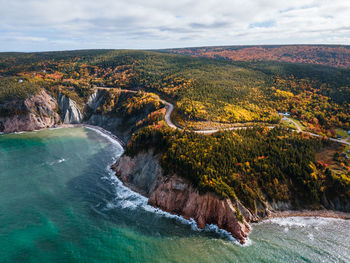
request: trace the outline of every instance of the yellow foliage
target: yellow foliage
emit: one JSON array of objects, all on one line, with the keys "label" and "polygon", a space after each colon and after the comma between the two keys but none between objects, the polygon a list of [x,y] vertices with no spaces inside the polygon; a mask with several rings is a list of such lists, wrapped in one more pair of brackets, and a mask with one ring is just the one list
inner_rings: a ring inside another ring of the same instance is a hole
[{"label": "yellow foliage", "polygon": [[277,89],[276,89],[275,93],[277,97],[287,98],[294,97],[294,94],[291,92],[281,90]]}]

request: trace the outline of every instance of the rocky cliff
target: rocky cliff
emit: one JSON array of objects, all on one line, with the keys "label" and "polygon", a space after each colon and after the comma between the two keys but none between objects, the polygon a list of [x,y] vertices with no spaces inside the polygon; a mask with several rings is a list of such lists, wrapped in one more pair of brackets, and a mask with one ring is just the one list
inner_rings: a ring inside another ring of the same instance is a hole
[{"label": "rocky cliff", "polygon": [[0,132],[7,133],[23,131],[30,131],[45,128],[51,127],[59,123],[61,119],[57,112],[57,101],[52,97],[44,90],[41,90],[39,93],[25,100],[19,100],[11,101],[1,104],[0,105]]},{"label": "rocky cliff", "polygon": [[168,212],[181,215],[188,219],[192,218],[196,221],[199,228],[203,228],[208,224],[216,224],[220,228],[227,230],[234,237],[242,243],[245,243],[245,240],[250,230],[249,222],[258,220],[259,219],[255,216],[238,201],[233,202],[229,199],[221,199],[216,195],[212,193],[201,194],[195,189],[191,185],[188,181],[176,175],[165,175],[161,167],[159,155],[154,155],[152,150],[137,154],[134,158],[124,155],[112,167],[115,171],[117,176],[128,186],[132,189],[144,195],[149,198],[149,204]]},{"label": "rocky cliff", "polygon": [[89,97],[87,104],[87,106],[92,112],[96,112],[97,108],[103,103],[105,93],[104,90],[95,90],[93,94]]},{"label": "rocky cliff", "polygon": [[[133,92],[122,92],[122,98],[113,103],[113,107],[109,105],[110,101],[106,101],[106,97],[110,97],[109,91],[102,89],[96,89],[94,93],[89,97],[85,105],[79,105],[71,98],[61,93],[58,94],[57,100],[53,97],[43,88],[39,93],[25,100],[13,100],[0,104],[0,132],[5,133],[25,131],[30,131],[54,126],[61,123],[66,124],[78,124],[83,123],[101,127],[111,132],[119,137],[124,142],[129,141],[133,132],[140,128],[136,125],[156,109],[150,107],[146,107],[132,115],[127,115],[119,109],[120,105],[127,103],[129,98],[137,94]],[[105,112],[100,108],[110,108]]]},{"label": "rocky cliff", "polygon": [[61,115],[63,124],[76,124],[81,123],[83,119],[83,115],[74,101],[68,97],[62,94],[59,94],[58,99],[58,105]]},{"label": "rocky cliff", "polygon": [[140,128],[139,124],[143,122],[150,114],[158,109],[151,103],[144,105],[131,113],[128,108],[133,98],[138,97],[140,101],[131,103],[136,106],[143,101],[139,95],[132,91],[123,90],[96,89],[94,93],[89,97],[84,112],[84,123],[101,127],[111,132],[116,135],[126,143],[130,140],[133,133]]}]

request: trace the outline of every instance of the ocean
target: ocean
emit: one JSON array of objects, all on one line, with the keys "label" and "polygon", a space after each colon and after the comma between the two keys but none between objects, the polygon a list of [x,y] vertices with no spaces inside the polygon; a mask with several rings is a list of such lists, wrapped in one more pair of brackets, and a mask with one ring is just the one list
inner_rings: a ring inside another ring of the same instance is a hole
[{"label": "ocean", "polygon": [[120,145],[98,132],[87,128],[62,128],[33,132],[4,135],[0,135],[0,262],[145,262],[311,262],[350,262],[350,221],[338,219],[310,218],[297,217],[291,218],[271,219],[254,225],[246,246],[239,245],[228,233],[211,225],[200,231],[194,222],[166,213],[147,205],[147,199],[123,186],[108,167],[123,153]]}]

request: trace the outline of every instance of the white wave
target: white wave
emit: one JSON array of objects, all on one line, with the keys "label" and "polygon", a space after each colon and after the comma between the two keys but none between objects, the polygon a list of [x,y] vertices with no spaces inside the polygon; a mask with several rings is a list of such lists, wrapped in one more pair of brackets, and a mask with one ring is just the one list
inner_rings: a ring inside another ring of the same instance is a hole
[{"label": "white wave", "polygon": [[121,152],[120,155],[123,153],[123,148],[118,140],[115,139],[111,136],[114,134],[109,133],[111,132],[105,131],[103,132],[96,128],[91,127],[87,126],[85,126],[83,127],[91,130],[97,133],[103,137],[107,139],[115,145],[116,145]]},{"label": "white wave", "polygon": [[[104,210],[109,210],[118,208],[125,209],[135,210],[136,209],[142,209],[148,212],[153,213],[159,216],[177,220],[178,221],[185,225],[189,225],[193,231],[202,231],[213,232],[219,235],[220,237],[225,238],[236,244],[241,245],[228,231],[221,229],[216,225],[212,224],[208,225],[203,229],[200,229],[194,219],[186,219],[182,216],[169,213],[162,210],[154,207],[148,204],[148,199],[140,194],[137,193],[125,186],[108,166],[109,177],[102,177],[103,180],[107,180],[116,187],[115,199],[112,201],[107,203]],[[251,244],[251,240],[247,239],[244,246],[248,246]]]},{"label": "white wave", "polygon": [[333,223],[337,221],[342,219],[331,218],[315,217],[287,217],[285,218],[274,218],[266,220],[260,223],[261,224],[269,223],[276,224],[280,226],[285,227],[285,231],[291,227],[303,227],[303,228],[307,227],[311,227],[317,229],[321,226],[331,223]]},{"label": "white wave", "polygon": [[54,165],[59,164],[66,161],[66,159],[62,158],[63,159],[59,159],[55,161],[51,162],[50,162],[47,164],[51,166]]},{"label": "white wave", "polygon": [[[220,229],[217,225],[213,224],[209,224],[211,225],[206,225],[205,229],[203,230],[210,232],[214,232],[220,236],[220,237],[229,239],[230,241],[238,244],[241,245],[229,232],[223,229]],[[243,245],[241,246],[249,246],[253,243],[252,242],[248,237],[246,240],[246,243]]]},{"label": "white wave", "polygon": [[56,127],[46,128],[49,130],[56,130],[64,128],[65,127],[60,126]]},{"label": "white wave", "polygon": [[[30,133],[36,133],[40,131],[44,130],[46,129],[40,129],[36,130],[28,131],[24,131],[16,132],[6,133],[6,135],[18,135]],[[0,132],[0,135],[5,135],[5,133]]]}]

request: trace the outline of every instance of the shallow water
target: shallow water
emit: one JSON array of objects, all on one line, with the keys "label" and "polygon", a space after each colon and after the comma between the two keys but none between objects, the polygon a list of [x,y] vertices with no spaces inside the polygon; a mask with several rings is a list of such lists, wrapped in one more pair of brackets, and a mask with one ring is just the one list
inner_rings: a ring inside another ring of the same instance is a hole
[{"label": "shallow water", "polygon": [[350,262],[350,222],[336,219],[292,218],[271,220],[254,226],[247,246],[240,246],[228,235],[223,231],[219,231],[213,226],[208,226],[205,231],[198,231],[194,223],[175,216],[171,216],[148,206],[146,199],[122,186],[118,179],[113,176],[108,167],[122,152],[121,148],[93,130],[81,128],[70,128],[9,135],[0,135],[0,262]]}]

